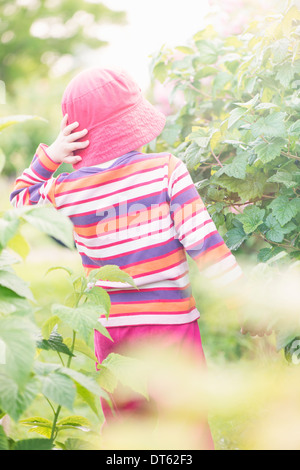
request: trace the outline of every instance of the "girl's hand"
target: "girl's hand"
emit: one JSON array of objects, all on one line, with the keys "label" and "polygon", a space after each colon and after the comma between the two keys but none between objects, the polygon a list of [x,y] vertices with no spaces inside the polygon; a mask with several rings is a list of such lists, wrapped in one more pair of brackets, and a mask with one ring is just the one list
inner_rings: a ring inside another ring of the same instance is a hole
[{"label": "girl's hand", "polygon": [[89,141],[87,140],[83,142],[75,142],[79,139],[83,137],[88,133],[87,129],[77,132],[73,132],[79,125],[78,121],[70,124],[71,125],[67,125],[68,115],[66,114],[63,118],[61,123],[60,132],[57,138],[47,149],[47,153],[52,160],[57,163],[64,163],[75,164],[82,160],[80,156],[76,155],[76,150],[85,148],[89,145]]}]

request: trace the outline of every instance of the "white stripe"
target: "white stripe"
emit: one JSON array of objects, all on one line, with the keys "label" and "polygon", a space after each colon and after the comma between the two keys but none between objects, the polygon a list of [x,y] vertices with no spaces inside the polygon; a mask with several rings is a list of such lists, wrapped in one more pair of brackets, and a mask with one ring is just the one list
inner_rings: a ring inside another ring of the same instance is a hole
[{"label": "white stripe", "polygon": [[43,177],[35,173],[30,169],[32,168],[29,168],[25,170],[25,175],[23,172],[22,176],[22,180],[26,180],[31,183],[36,184],[38,179],[38,182],[44,182],[48,179]]},{"label": "white stripe", "polygon": [[221,276],[224,271],[233,266],[236,264],[236,260],[234,256],[233,255],[229,255],[223,259],[215,263],[215,264],[204,270],[204,275],[205,275],[209,278],[214,277]]},{"label": "white stripe", "polygon": [[160,181],[156,182],[161,188],[162,184],[165,188],[164,180],[168,175],[162,176],[162,169],[151,170],[135,175],[125,177],[118,181],[110,183],[105,183],[101,184],[101,179],[99,185],[93,188],[83,189],[78,190],[69,193],[56,196],[58,207],[67,203],[82,201],[95,197],[101,197],[104,206],[105,204],[106,195],[116,191],[120,194],[127,190],[129,186],[130,186],[142,183],[142,186],[147,185],[155,179],[159,179],[164,178]]},{"label": "white stripe", "polygon": [[221,277],[217,279],[215,278],[212,282],[221,287],[226,286],[235,281],[241,277],[243,273],[240,267],[237,265],[236,267],[225,274]]},{"label": "white stripe", "polygon": [[[153,283],[162,285],[163,286],[166,281],[171,283],[176,281],[172,281],[171,279],[179,276],[188,275],[189,270],[188,261],[183,261],[180,265],[167,269],[145,276],[135,276],[134,281],[137,287],[143,288],[149,286],[149,289]],[[96,284],[97,286],[105,288],[109,288],[114,287],[114,284],[118,284],[115,286],[120,290],[120,282],[116,283],[109,281],[97,281]],[[129,285],[128,289],[136,290],[135,288]],[[121,283],[122,288],[124,289],[124,283]]]},{"label": "white stripe", "polygon": [[[112,232],[109,233],[97,231],[97,235],[92,238],[84,238],[77,234],[76,235],[76,241],[84,244],[87,248],[103,246],[126,240],[130,241],[138,239],[140,237],[151,236],[151,239],[159,242],[162,238],[162,231],[166,232],[169,227],[170,233],[170,237],[174,237],[176,233],[169,214],[162,219],[154,220],[149,223],[147,221],[139,225],[139,221],[138,214],[135,219],[131,220],[130,216],[128,216],[128,225],[121,229],[117,230],[118,219],[107,222],[107,229]],[[122,244],[119,248],[123,251],[126,245]],[[133,224],[138,224],[134,228]]]},{"label": "white stripe", "polygon": [[[186,210],[186,214],[183,212],[182,216],[181,216],[183,220],[178,222],[177,223],[178,218],[177,216],[175,220],[176,222],[176,227],[178,223],[181,223],[180,227],[179,225],[179,230],[182,235],[192,230],[208,221],[212,222],[212,220],[210,217],[209,213],[205,210],[197,214],[186,219],[187,216],[188,218],[188,207]],[[200,231],[200,228],[196,229]]]},{"label": "white stripe", "polygon": [[167,242],[173,238],[174,234],[174,229],[172,226],[170,229],[165,231],[158,234],[151,234],[148,236],[140,237],[135,240],[131,240],[126,243],[118,244],[114,246],[109,246],[106,248],[92,249],[85,246],[78,245],[78,250],[86,255],[91,258],[109,259],[116,255],[126,256],[127,253],[132,251],[151,248],[158,244],[162,243]]},{"label": "white stripe", "polygon": [[108,327],[126,326],[133,325],[158,324],[183,324],[192,322],[200,317],[199,311],[195,308],[190,312],[186,314],[165,314],[159,315],[155,314],[151,315],[144,314],[130,315],[118,317],[113,316],[108,318],[99,318],[99,321],[103,326]]},{"label": "white stripe", "polygon": [[[111,217],[116,213],[113,205],[122,204],[127,204],[128,200],[132,200],[140,198],[147,198],[152,193],[160,192],[164,187],[163,182],[157,182],[151,183],[142,185],[144,186],[126,190],[120,193],[105,197],[104,195],[99,195],[98,199],[86,202],[81,200],[80,191],[77,195],[77,199],[74,201],[74,205],[61,208],[59,205],[58,208],[63,214],[68,216],[77,215],[81,215],[82,213],[96,211],[99,215],[103,214],[108,209],[110,213],[106,216]],[[132,211],[142,210],[145,206],[137,200],[138,201],[130,203]],[[97,193],[95,192],[93,197],[97,197]],[[125,206],[124,213],[126,208]]]},{"label": "white stripe", "polygon": [[[211,222],[207,224],[193,232],[192,232],[182,239],[182,243],[186,249],[191,250],[196,249],[194,250],[199,250],[200,248],[200,244],[201,240],[203,246],[205,242],[204,238],[206,237],[213,232],[216,228],[213,222],[211,220]],[[195,244],[197,243],[199,244],[194,246],[196,247],[190,246]],[[181,233],[180,235],[180,240],[181,238]]]},{"label": "white stripe", "polygon": [[172,190],[172,196],[175,197],[181,191],[185,189],[191,185],[191,184],[194,185],[189,174],[185,175],[187,176],[184,176],[174,183]]},{"label": "white stripe", "polygon": [[[187,288],[190,284],[189,273],[175,280],[171,280],[167,279],[159,282],[155,282],[146,284],[139,283],[135,280],[137,286],[142,289],[147,289],[152,290],[150,289],[169,288]],[[121,290],[125,289],[129,291],[138,291],[128,283],[115,282],[107,281],[103,281],[99,280],[94,285],[107,289],[108,292],[112,292],[116,289]],[[93,283],[88,285],[89,288],[93,287]]]}]

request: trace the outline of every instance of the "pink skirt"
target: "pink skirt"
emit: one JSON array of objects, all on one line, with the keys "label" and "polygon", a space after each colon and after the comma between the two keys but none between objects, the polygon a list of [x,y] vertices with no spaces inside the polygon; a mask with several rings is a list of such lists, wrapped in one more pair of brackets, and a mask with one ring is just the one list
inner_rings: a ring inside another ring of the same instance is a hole
[{"label": "pink skirt", "polygon": [[[191,358],[196,366],[195,372],[198,373],[197,368],[197,363],[199,366],[199,374],[205,363],[205,358],[202,345],[198,322],[196,319],[195,321],[186,324],[174,325],[151,325],[112,327],[108,329],[113,341],[105,337],[97,331],[95,331],[94,341],[95,347],[95,354],[99,364],[112,352],[122,354],[129,356],[131,350],[151,344],[151,339],[154,342],[157,355],[157,349],[163,353],[168,350],[172,351],[172,360],[176,361],[176,357],[180,358],[184,355]],[[106,401],[101,399],[101,403],[106,424],[125,415],[136,414],[141,415],[145,412],[156,413],[157,411],[155,400],[147,400],[140,395],[133,395],[132,399],[122,400],[117,399],[114,393],[109,396],[113,405],[113,409],[108,405]],[[208,443],[206,449],[211,450],[214,448],[212,439],[208,425],[204,427]]]}]

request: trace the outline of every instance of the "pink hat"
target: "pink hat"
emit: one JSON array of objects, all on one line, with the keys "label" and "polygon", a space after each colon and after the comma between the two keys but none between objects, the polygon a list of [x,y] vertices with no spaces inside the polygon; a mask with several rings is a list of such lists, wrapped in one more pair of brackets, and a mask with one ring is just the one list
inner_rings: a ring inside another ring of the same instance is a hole
[{"label": "pink hat", "polygon": [[78,131],[87,128],[89,133],[82,140],[88,139],[90,143],[88,147],[75,153],[82,157],[82,161],[72,166],[76,169],[86,166],[96,165],[123,155],[148,143],[158,136],[164,128],[166,119],[164,115],[159,111],[144,98],[139,87],[125,71],[95,68],[84,71],[75,76],[68,85],[63,95],[62,102],[62,108],[63,114],[68,114],[68,123],[79,121]]}]

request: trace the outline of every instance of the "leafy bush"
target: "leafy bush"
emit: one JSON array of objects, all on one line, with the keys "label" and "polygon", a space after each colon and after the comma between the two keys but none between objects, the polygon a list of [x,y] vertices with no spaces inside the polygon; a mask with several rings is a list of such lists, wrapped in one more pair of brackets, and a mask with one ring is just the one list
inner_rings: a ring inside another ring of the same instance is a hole
[{"label": "leafy bush", "polygon": [[170,99],[174,104],[180,94],[183,98],[183,106],[168,117],[165,130],[151,148],[159,151],[170,150],[187,164],[195,183],[217,226],[232,251],[254,243],[259,251],[258,260],[264,262],[283,251],[292,259],[300,259],[300,238],[299,234],[300,218],[300,146],[299,142],[300,122],[299,116],[300,104],[300,54],[299,50],[300,18],[299,2],[291,1],[283,14],[268,17],[253,23],[240,35],[221,38],[211,26],[195,34],[189,44],[172,49],[164,46],[152,61],[152,75],[162,83],[173,85],[173,90]]},{"label": "leafy bush", "polygon": [[[21,232],[22,225],[28,224],[54,238],[70,249],[74,251],[73,226],[69,219],[51,207],[28,206],[18,209],[13,209],[0,214],[0,420],[6,413],[17,423],[34,401],[41,395],[45,398],[53,412],[53,420],[38,416],[24,419],[20,422],[29,427],[31,432],[36,432],[44,437],[15,441],[7,436],[0,425],[0,450],[50,450],[55,446],[64,449],[90,448],[90,444],[86,441],[69,437],[65,441],[57,440],[63,430],[88,430],[90,425],[85,417],[73,415],[60,419],[62,406],[72,412],[76,396],[86,403],[101,422],[102,415],[99,409],[99,396],[111,402],[105,390],[113,391],[119,380],[125,382],[139,392],[145,394],[144,386],[139,382],[128,384],[128,379],[120,374],[120,362],[130,368],[131,360],[113,353],[99,365],[99,372],[94,371],[96,359],[90,344],[92,334],[95,329],[105,336],[110,336],[98,320],[100,314],[110,315],[110,298],[105,290],[94,285],[99,277],[106,280],[128,282],[135,286],[132,278],[117,266],[109,265],[92,271],[87,278],[84,274],[74,273],[68,268],[62,267],[70,276],[71,290],[64,304],[53,304],[51,310],[53,315],[40,325],[36,322],[35,314],[40,308],[33,296],[29,284],[17,275],[13,266],[29,254],[29,246]],[[79,371],[70,367],[78,352],[92,361],[93,371]],[[33,118],[32,116],[15,116],[4,118],[0,122],[0,130],[18,122]],[[47,361],[40,351],[57,352],[57,362]],[[60,328],[68,335],[63,339]],[[58,268],[53,266],[50,271]]]}]

